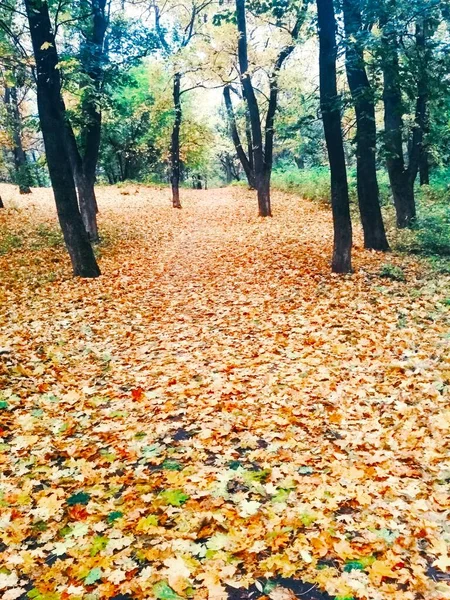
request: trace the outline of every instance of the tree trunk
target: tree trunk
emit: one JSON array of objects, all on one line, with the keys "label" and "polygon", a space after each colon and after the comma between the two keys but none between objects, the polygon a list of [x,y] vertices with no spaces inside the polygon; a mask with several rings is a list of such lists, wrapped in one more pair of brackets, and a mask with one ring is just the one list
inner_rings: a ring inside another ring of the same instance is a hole
[{"label": "tree trunk", "polygon": [[179,189],[180,177],[180,131],[182,118],[181,97],[181,74],[176,72],[173,82],[173,93],[174,109],[175,115],[171,141],[171,165],[172,203],[174,208],[181,208]]},{"label": "tree trunk", "polygon": [[256,186],[255,175],[249,160],[242,146],[236,123],[236,121],[230,93],[230,86],[226,85],[223,90],[224,99],[227,112],[229,125],[232,138],[235,149],[240,162],[246,175],[250,189],[254,189]]},{"label": "tree trunk", "polygon": [[346,67],[347,77],[355,109],[357,124],[356,140],[357,144],[357,187],[359,207],[364,234],[364,248],[382,251],[390,250],[386,235],[379,200],[379,192],[376,169],[376,132],[375,109],[373,93],[367,75],[364,61],[363,48],[358,40],[362,30],[362,23],[359,0],[343,0],[343,7],[346,38]]},{"label": "tree trunk", "polygon": [[422,149],[420,161],[420,169],[419,167],[420,175],[420,185],[429,185],[430,181],[429,169],[430,171],[428,153],[426,147]]},{"label": "tree trunk", "polygon": [[319,55],[320,79],[320,102],[331,175],[331,194],[334,231],[334,242],[332,262],[332,271],[336,273],[346,273],[351,272],[351,260],[352,230],[349,206],[348,186],[341,125],[340,106],[337,90],[336,69],[336,58],[337,54],[336,39],[336,25],[333,4],[333,0],[317,0],[318,25],[320,50]]},{"label": "tree trunk", "polygon": [[0,209],[6,208],[4,206],[4,205],[3,201],[0,195]]},{"label": "tree trunk", "polygon": [[[428,43],[429,31],[429,26],[428,19],[424,18],[419,18],[416,24],[416,44],[419,62],[419,69],[417,87],[416,118],[416,126],[419,130],[419,134],[416,139],[418,146],[418,150],[417,165],[413,163],[412,168],[418,168],[420,175],[420,185],[429,185],[429,162],[427,142],[427,136],[429,132],[429,90],[428,71],[431,62],[430,51]],[[411,176],[415,175],[412,172]]]},{"label": "tree trunk", "polygon": [[248,110],[251,128],[253,147],[253,153],[255,180],[258,193],[258,198],[259,216],[266,217],[271,215],[270,194],[267,194],[267,177],[264,171],[264,154],[262,133],[259,108],[249,72],[247,40],[245,5],[245,0],[236,0],[236,10],[237,26],[239,35],[238,42],[238,55],[241,81]]},{"label": "tree trunk", "polygon": [[9,119],[12,134],[14,166],[15,170],[15,182],[19,187],[19,194],[31,194],[31,177],[27,160],[26,155],[23,149],[22,138],[22,124],[17,93],[17,88],[14,86],[11,87],[5,86],[5,100],[6,108]]},{"label": "tree trunk", "polygon": [[92,27],[87,29],[87,35],[85,39],[85,47],[81,57],[85,58],[83,67],[93,84],[93,92],[89,93],[82,104],[82,109],[84,114],[83,127],[81,134],[84,149],[83,153],[82,162],[84,179],[88,190],[88,202],[94,203],[95,212],[98,213],[98,207],[95,192],[96,173],[100,148],[102,116],[98,97],[101,91],[103,81],[104,69],[103,65],[107,51],[105,47],[105,37],[108,25],[109,19],[106,9],[106,0],[91,0],[91,4],[93,16]]},{"label": "tree trunk", "polygon": [[383,94],[384,110],[386,162],[396,211],[397,223],[398,228],[410,227],[414,222],[416,215],[414,192],[414,180],[411,182],[411,173],[405,168],[403,148],[403,114],[398,55],[398,39],[392,35],[388,38],[385,34],[384,39],[385,54],[383,62],[383,69],[384,83]]},{"label": "tree trunk", "polygon": [[100,272],[79,211],[67,144],[65,129],[65,112],[60,91],[61,85],[55,41],[52,31],[47,2],[39,0],[25,0],[37,72],[37,91],[38,109],[50,176],[54,193],[58,216],[66,245],[71,259],[74,275],[84,277],[98,277]]},{"label": "tree trunk", "polygon": [[68,151],[74,180],[78,195],[79,206],[85,229],[91,242],[97,243],[99,239],[97,220],[97,214],[94,187],[88,180],[83,167],[83,161],[78,149],[76,139],[70,123],[66,120],[66,128]]}]

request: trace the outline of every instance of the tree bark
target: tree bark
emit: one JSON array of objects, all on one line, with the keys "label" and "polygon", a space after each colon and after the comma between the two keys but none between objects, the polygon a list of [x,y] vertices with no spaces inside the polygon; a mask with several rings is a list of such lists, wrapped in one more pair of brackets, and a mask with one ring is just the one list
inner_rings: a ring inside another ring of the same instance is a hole
[{"label": "tree bark", "polygon": [[79,211],[73,176],[68,152],[65,122],[65,110],[60,91],[61,85],[57,54],[54,35],[52,31],[47,2],[40,0],[25,0],[26,7],[37,71],[37,93],[38,109],[50,176],[54,193],[58,216],[64,238],[71,260],[74,275],[82,277],[98,277],[100,272]]},{"label": "tree bark", "polygon": [[237,26],[239,35],[238,42],[238,56],[241,81],[248,110],[251,128],[255,179],[258,197],[258,201],[259,215],[263,217],[271,216],[270,193],[270,176],[269,179],[269,191],[267,188],[267,177],[264,177],[264,155],[262,131],[261,125],[259,108],[249,72],[247,40],[246,18],[245,9],[245,0],[236,0],[236,10]]},{"label": "tree bark", "polygon": [[88,180],[83,167],[83,161],[79,152],[75,136],[72,128],[68,120],[66,123],[66,129],[68,152],[75,184],[78,194],[78,199],[80,211],[85,229],[91,242],[96,243],[99,241],[96,204],[94,188],[93,184]]},{"label": "tree bark", "polygon": [[173,97],[175,118],[172,131],[171,146],[171,166],[172,204],[174,208],[182,208],[181,206],[179,190],[180,176],[180,133],[182,117],[181,96],[181,74],[177,72],[174,76],[173,85]]},{"label": "tree bark", "polygon": [[95,213],[99,212],[95,192],[96,173],[100,147],[102,115],[99,106],[98,97],[101,91],[104,72],[103,64],[105,57],[105,38],[109,20],[106,9],[107,0],[90,0],[93,14],[92,28],[87,31],[85,52],[83,53],[84,63],[83,67],[93,84],[94,92],[88,95],[82,105],[84,116],[84,124],[81,134],[83,149],[82,163],[84,179],[88,190],[88,194],[84,201],[94,203]]},{"label": "tree bark", "polygon": [[364,49],[358,39],[363,31],[359,0],[343,0],[344,23],[346,38],[346,72],[355,110],[357,123],[356,141],[357,145],[357,187],[359,208],[364,235],[364,248],[382,251],[390,250],[386,235],[379,200],[379,192],[376,168],[376,128],[374,96],[367,76],[363,53]]},{"label": "tree bark", "polygon": [[337,90],[336,67],[337,48],[336,43],[336,24],[333,4],[333,0],[317,0],[319,43],[320,91],[320,102],[331,175],[331,195],[334,231],[334,242],[332,262],[332,271],[336,273],[346,273],[351,272],[351,260],[352,230],[349,206],[348,186],[341,125],[340,106]]},{"label": "tree bark", "polygon": [[242,145],[237,127],[230,91],[230,86],[226,85],[223,90],[224,99],[227,112],[230,130],[233,142],[238,158],[246,175],[250,190],[256,188],[255,176],[250,161],[245,152]]},{"label": "tree bark", "polygon": [[0,209],[6,208],[4,206],[4,205],[3,201],[0,195]]},{"label": "tree bark", "polygon": [[22,124],[17,93],[17,88],[14,86],[11,87],[5,86],[5,103],[11,129],[13,146],[13,154],[15,173],[15,181],[19,187],[19,194],[31,194],[31,177],[27,160],[22,141]]},{"label": "tree bark", "polygon": [[[416,215],[414,192],[414,182],[417,174],[416,161],[416,154],[418,166],[418,156],[415,149],[410,155],[409,168],[406,168],[403,150],[403,114],[399,67],[398,48],[398,40],[395,34],[388,36],[384,35],[384,46],[385,54],[382,63],[384,82],[383,92],[384,112],[386,162],[396,211],[397,228],[406,228],[413,225]],[[413,144],[414,148],[416,145],[418,133],[415,129]]]}]

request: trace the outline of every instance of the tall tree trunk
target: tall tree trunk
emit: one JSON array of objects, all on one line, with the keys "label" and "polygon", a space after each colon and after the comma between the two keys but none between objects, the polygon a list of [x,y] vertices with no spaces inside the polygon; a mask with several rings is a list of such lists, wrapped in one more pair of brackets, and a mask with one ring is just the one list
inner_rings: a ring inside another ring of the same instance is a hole
[{"label": "tall tree trunk", "polygon": [[403,148],[403,114],[398,55],[398,40],[396,36],[391,34],[389,37],[385,34],[383,39],[385,52],[383,63],[384,86],[383,91],[384,113],[386,162],[396,211],[397,223],[398,228],[410,227],[414,222],[416,215],[414,192],[415,173],[413,180],[411,170],[405,167]]},{"label": "tall tree trunk", "polygon": [[79,206],[85,229],[91,242],[97,243],[99,240],[96,205],[94,187],[87,179],[83,165],[83,161],[79,152],[75,136],[72,128],[68,120],[66,123],[66,131],[69,157],[75,184],[78,194],[78,198]]},{"label": "tall tree trunk", "polygon": [[430,169],[428,152],[426,147],[422,149],[420,161],[420,166],[419,170],[420,174],[420,184],[421,186],[425,185],[429,185],[430,181]]},{"label": "tall tree trunk", "polygon": [[429,132],[429,91],[428,70],[430,67],[431,57],[428,43],[429,31],[429,26],[428,19],[424,18],[418,18],[416,25],[416,46],[418,54],[419,64],[419,69],[417,87],[416,118],[416,126],[420,132],[415,142],[419,144],[418,152],[419,156],[416,159],[418,164],[413,164],[412,168],[418,168],[420,175],[420,185],[429,185],[429,160],[427,142],[427,136]]},{"label": "tall tree trunk", "polygon": [[4,205],[3,201],[0,195],[0,209],[6,208],[4,206]]},{"label": "tall tree trunk", "polygon": [[89,93],[82,104],[82,109],[84,114],[83,127],[81,134],[83,149],[82,163],[84,180],[88,193],[85,202],[94,203],[94,210],[98,213],[98,207],[95,192],[96,173],[100,148],[102,116],[98,97],[101,92],[104,72],[103,62],[107,53],[105,49],[105,38],[109,20],[106,8],[107,0],[91,0],[93,16],[92,28],[88,29],[85,51],[82,55],[85,59],[83,67],[93,84],[93,92]]},{"label": "tall tree trunk", "polygon": [[[263,217],[271,216],[270,195],[267,188],[267,177],[264,173],[264,150],[259,108],[249,72],[246,20],[245,7],[245,0],[236,0],[236,10],[237,26],[239,35],[238,42],[238,55],[241,81],[248,110],[251,128],[253,147],[253,153],[255,180],[257,190],[258,198],[259,215]],[[270,190],[270,176],[268,181]]]},{"label": "tall tree trunk", "polygon": [[379,192],[376,169],[376,127],[374,97],[367,75],[364,61],[363,48],[359,40],[362,32],[362,23],[359,0],[343,0],[344,21],[346,38],[346,65],[347,77],[355,109],[357,124],[356,140],[357,144],[357,187],[359,207],[364,234],[364,248],[382,251],[390,250],[386,235],[379,200]]},{"label": "tall tree trunk", "polygon": [[181,74],[176,72],[173,82],[173,97],[175,117],[172,131],[171,146],[171,165],[172,203],[174,208],[181,208],[179,189],[180,177],[180,131],[182,118],[181,95]]},{"label": "tall tree trunk", "polygon": [[319,35],[320,99],[321,109],[326,142],[330,165],[332,206],[334,231],[334,244],[332,262],[332,271],[336,273],[346,273],[351,272],[351,260],[352,230],[349,206],[348,186],[341,125],[340,106],[337,90],[336,67],[337,48],[336,43],[336,25],[333,4],[333,0],[317,0],[318,26]]},{"label": "tall tree trunk", "polygon": [[60,92],[61,86],[58,58],[48,10],[48,2],[41,0],[25,0],[26,7],[37,71],[37,91],[38,109],[50,176],[54,193],[58,216],[72,264],[74,276],[97,277],[100,272],[79,211],[73,176],[67,146],[64,106]]},{"label": "tall tree trunk", "polygon": [[256,185],[255,176],[249,160],[242,146],[236,122],[230,91],[230,86],[226,85],[223,90],[224,99],[227,112],[228,120],[231,134],[235,149],[240,162],[246,175],[250,189],[254,189]]},{"label": "tall tree trunk", "polygon": [[25,152],[23,148],[22,137],[22,124],[17,93],[17,88],[14,86],[9,87],[5,86],[5,103],[11,129],[13,145],[13,153],[15,173],[15,182],[19,187],[19,194],[31,194],[31,176]]}]

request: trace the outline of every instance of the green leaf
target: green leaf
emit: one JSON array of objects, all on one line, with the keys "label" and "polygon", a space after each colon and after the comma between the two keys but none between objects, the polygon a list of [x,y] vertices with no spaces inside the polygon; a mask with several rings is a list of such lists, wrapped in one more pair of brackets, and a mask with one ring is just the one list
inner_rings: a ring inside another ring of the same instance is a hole
[{"label": "green leaf", "polygon": [[97,567],[90,570],[84,581],[85,585],[90,585],[101,579],[102,575],[102,573],[101,569]]},{"label": "green leaf", "polygon": [[183,466],[178,462],[174,460],[167,459],[163,461],[162,466],[161,464],[162,469],[172,471],[179,471],[183,470]]},{"label": "green leaf", "polygon": [[90,553],[91,556],[95,556],[100,552],[105,549],[110,539],[104,536],[96,536],[93,541],[93,544],[91,548]]},{"label": "green leaf", "polygon": [[107,517],[107,519],[108,523],[112,523],[123,516],[123,513],[120,511],[112,511]]},{"label": "green leaf", "polygon": [[170,587],[166,581],[161,581],[153,586],[153,593],[155,597],[159,600],[182,600],[182,598]]},{"label": "green leaf", "polygon": [[67,498],[67,504],[71,506],[73,506],[78,504],[83,505],[87,505],[90,499],[90,494],[83,492],[79,492]]},{"label": "green leaf", "polygon": [[362,571],[365,568],[361,561],[357,560],[351,560],[346,563],[344,567],[344,572],[350,572],[354,570],[358,570]]},{"label": "green leaf", "polygon": [[185,494],[182,490],[167,490],[160,493],[160,497],[166,504],[177,507],[181,506],[189,499],[189,495]]},{"label": "green leaf", "polygon": [[0,400],[0,409],[7,409],[8,407],[9,406],[7,401],[2,400],[1,402]]}]

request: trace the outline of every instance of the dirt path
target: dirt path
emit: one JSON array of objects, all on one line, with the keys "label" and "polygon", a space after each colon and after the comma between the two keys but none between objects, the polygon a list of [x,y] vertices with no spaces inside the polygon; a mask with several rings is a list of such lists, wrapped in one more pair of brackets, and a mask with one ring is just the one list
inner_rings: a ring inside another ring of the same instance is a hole
[{"label": "dirt path", "polygon": [[[449,410],[449,278],[437,278],[415,259],[364,252],[357,234],[353,276],[338,278],[329,273],[331,228],[329,212],[296,198],[276,193],[273,220],[258,220],[254,196],[239,189],[186,192],[183,211],[171,210],[167,190],[99,188],[104,244],[100,247],[103,277],[95,281],[73,281],[55,227],[49,191],[34,191],[32,201],[14,196],[11,188],[0,186],[0,193],[9,209],[0,213],[0,301],[1,472],[0,519],[0,590],[5,600],[13,600],[30,590],[37,600],[79,598],[176,598],[174,590],[183,597],[227,599],[226,585],[238,588],[278,576],[313,582],[334,596],[374,599],[450,598],[447,554],[450,465],[448,461]],[[380,266],[387,262],[403,267],[407,282],[379,278]],[[12,232],[17,241],[4,242]]]}]

